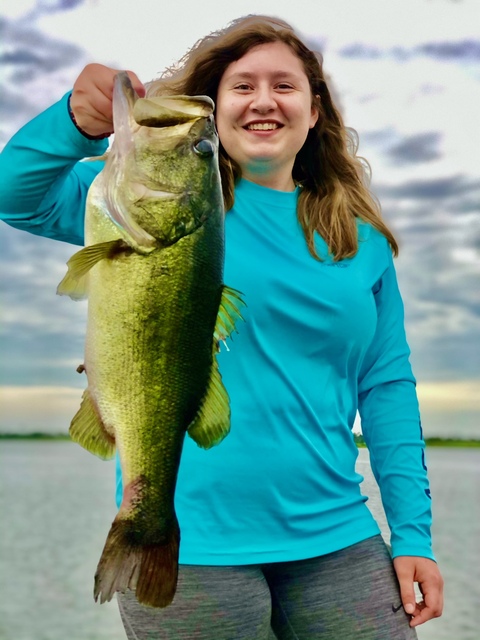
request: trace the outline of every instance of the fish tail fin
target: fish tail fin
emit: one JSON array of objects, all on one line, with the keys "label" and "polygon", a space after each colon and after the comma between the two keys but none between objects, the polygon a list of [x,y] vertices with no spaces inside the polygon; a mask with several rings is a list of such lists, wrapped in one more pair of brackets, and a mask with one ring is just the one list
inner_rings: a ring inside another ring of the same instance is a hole
[{"label": "fish tail fin", "polygon": [[180,538],[180,531],[176,517],[173,526],[167,535],[162,535],[162,542],[143,544],[135,541],[134,521],[117,515],[110,529],[95,575],[94,598],[101,603],[111,600],[116,591],[124,593],[127,589],[134,590],[138,602],[148,606],[161,608],[167,606],[172,602],[176,589],[178,573],[178,554]]}]

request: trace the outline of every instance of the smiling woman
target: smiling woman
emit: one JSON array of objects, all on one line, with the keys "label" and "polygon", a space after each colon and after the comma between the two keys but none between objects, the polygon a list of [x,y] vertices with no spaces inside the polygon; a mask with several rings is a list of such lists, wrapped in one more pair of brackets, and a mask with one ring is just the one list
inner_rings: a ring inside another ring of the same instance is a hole
[{"label": "smiling woman", "polygon": [[[279,19],[253,15],[234,21],[226,29],[215,32],[197,42],[177,65],[166,70],[160,78],[147,87],[148,96],[164,93],[195,95],[206,94],[217,103],[216,122],[219,127],[230,112],[231,100],[228,111],[222,112],[219,107],[227,77],[238,69],[251,80],[258,75],[257,60],[251,65],[251,57],[257,54],[260,47],[264,68],[263,74],[276,75],[279,81],[292,72],[298,84],[293,94],[302,93],[305,99],[303,118],[308,121],[303,145],[295,144],[296,151],[290,177],[284,173],[282,189],[287,184],[290,191],[293,183],[302,187],[298,200],[298,219],[303,229],[309,251],[313,257],[318,257],[314,236],[315,230],[326,240],[329,250],[336,260],[353,256],[358,249],[357,216],[371,224],[385,236],[396,255],[398,247],[393,235],[382,220],[379,205],[368,189],[365,161],[355,156],[358,147],[356,133],[344,126],[340,113],[334,104],[324,75],[321,55],[308,49],[288,24]],[[233,206],[235,181],[250,167],[240,165],[224,148],[225,127],[220,139],[220,166],[226,210]],[[274,161],[255,163],[255,182],[259,181],[259,176],[274,173],[277,163],[282,164],[281,155]],[[258,91],[251,95],[248,82],[241,85],[245,94],[258,100]],[[283,52],[281,66],[268,51]],[[285,82],[283,91],[292,95]]]},{"label": "smiling woman", "polygon": [[[225,280],[243,293],[248,307],[231,351],[218,353],[219,370],[231,401],[231,432],[221,445],[205,454],[188,437],[184,444],[175,491],[175,507],[182,532],[178,586],[172,604],[163,609],[143,606],[135,589],[138,572],[120,568],[106,577],[110,593],[115,591],[128,638],[142,640],[153,637],[189,640],[267,640],[272,628],[279,640],[300,637],[310,640],[413,640],[416,626],[442,613],[442,580],[432,553],[430,496],[415,386],[403,324],[403,308],[392,259],[397,247],[366,184],[363,167],[324,80],[321,58],[307,47],[288,24],[276,18],[249,15],[199,41],[176,66],[145,88],[130,71],[135,90],[147,100],[162,94],[207,96],[216,103],[216,123],[220,140],[220,170],[225,206]],[[112,89],[117,70],[89,64],[78,77],[72,92],[21,130],[4,150],[0,170],[9,185],[0,201],[3,218],[10,224],[45,235],[82,242],[86,192],[101,166],[78,162],[83,157],[102,154],[112,125]],[[358,453],[351,430],[358,410],[390,527],[393,561],[361,493],[355,464]],[[135,504],[135,486],[123,484],[124,452],[120,442],[117,494],[120,516]],[[163,380],[141,390],[151,402],[170,399]],[[29,211],[24,185],[33,183],[39,208]],[[141,554],[142,526],[131,534],[131,552]],[[179,335],[193,315],[186,312],[173,333]],[[418,582],[424,599],[415,602],[414,582]],[[157,324],[164,322],[164,307],[159,306]],[[195,193],[195,182],[190,178],[186,193]],[[136,365],[122,378],[127,386]],[[162,270],[156,287],[171,273]],[[151,354],[153,363],[168,347]],[[197,267],[196,276],[204,278],[204,267]],[[100,211],[109,206],[96,199]],[[205,388],[204,403],[212,398]]]},{"label": "smiling woman", "polygon": [[230,64],[220,81],[217,94],[217,127],[224,150],[239,166],[245,178],[267,187],[284,191],[294,190],[295,183],[292,177],[293,168],[297,154],[303,146],[309,131],[315,124],[319,116],[301,60],[295,55],[290,47],[281,41],[255,46],[239,60]]}]

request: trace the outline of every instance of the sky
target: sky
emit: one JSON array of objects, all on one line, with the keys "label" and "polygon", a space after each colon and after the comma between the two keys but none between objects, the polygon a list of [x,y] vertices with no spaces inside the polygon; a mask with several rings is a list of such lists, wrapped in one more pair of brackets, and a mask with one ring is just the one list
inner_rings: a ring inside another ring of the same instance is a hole
[{"label": "sky", "polygon": [[[145,83],[181,57],[199,38],[248,13],[276,15],[291,23],[324,58],[324,66],[346,124],[359,132],[360,152],[372,167],[372,189],[381,201],[384,216],[400,241],[401,253],[395,264],[405,306],[407,332],[417,384],[426,436],[480,437],[480,179],[478,157],[480,138],[480,5],[478,0],[388,0],[258,0],[229,3],[224,0],[183,1],[165,4],[154,0],[137,0],[133,3],[110,0],[3,0],[0,17],[3,48],[0,54],[0,149],[23,124],[68,92],[83,67],[90,62],[134,70]],[[20,232],[0,223],[0,432],[66,432],[79,403],[84,381],[74,370],[82,360],[87,305],[55,296],[56,286],[65,273],[65,263],[75,250],[72,246]]]}]

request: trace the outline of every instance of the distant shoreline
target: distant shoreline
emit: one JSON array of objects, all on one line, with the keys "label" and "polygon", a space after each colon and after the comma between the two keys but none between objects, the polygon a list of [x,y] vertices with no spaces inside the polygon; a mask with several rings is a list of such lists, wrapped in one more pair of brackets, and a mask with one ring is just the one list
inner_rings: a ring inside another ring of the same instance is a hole
[{"label": "distant shoreline", "polygon": [[23,434],[11,433],[0,433],[0,440],[72,440],[68,434],[51,434],[39,432],[34,432],[32,433]]},{"label": "distant shoreline", "polygon": [[[429,437],[425,438],[426,447],[440,447],[473,448],[480,448],[480,440],[474,439],[448,438],[436,437]],[[359,434],[354,434],[354,439],[358,447],[362,448],[366,446],[363,436]]]},{"label": "distant shoreline", "polygon": [[[426,446],[433,447],[480,448],[480,439],[443,438],[441,437],[430,437],[425,439]],[[58,441],[69,441],[71,437],[67,434],[52,434],[36,432],[26,434],[4,433],[0,433],[0,440],[18,440],[23,441],[27,440]],[[354,438],[357,446],[362,448],[366,446],[362,435],[355,433]]]}]

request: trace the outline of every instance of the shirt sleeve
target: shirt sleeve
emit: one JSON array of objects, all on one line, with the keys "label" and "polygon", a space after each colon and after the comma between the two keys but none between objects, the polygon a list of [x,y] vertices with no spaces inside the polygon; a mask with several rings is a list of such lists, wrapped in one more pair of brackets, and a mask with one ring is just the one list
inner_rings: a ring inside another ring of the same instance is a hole
[{"label": "shirt sleeve", "polygon": [[89,140],[78,131],[72,122],[68,113],[68,93],[61,100],[43,112],[19,130],[7,144],[0,155],[0,219],[12,226],[32,233],[79,245],[83,244],[85,203],[89,186],[103,166],[103,161],[80,162],[82,158],[102,156],[108,145],[108,140]]},{"label": "shirt sleeve", "polygon": [[431,499],[425,459],[425,444],[423,438],[415,382],[409,360],[410,351],[406,339],[404,324],[404,311],[390,249],[387,244],[387,265],[380,279],[373,288],[377,312],[377,326],[375,335],[362,364],[359,379],[359,410],[364,437],[369,450],[372,470],[379,486],[385,511],[391,532],[391,541],[393,557],[404,555],[426,557],[434,560],[431,545]]}]

